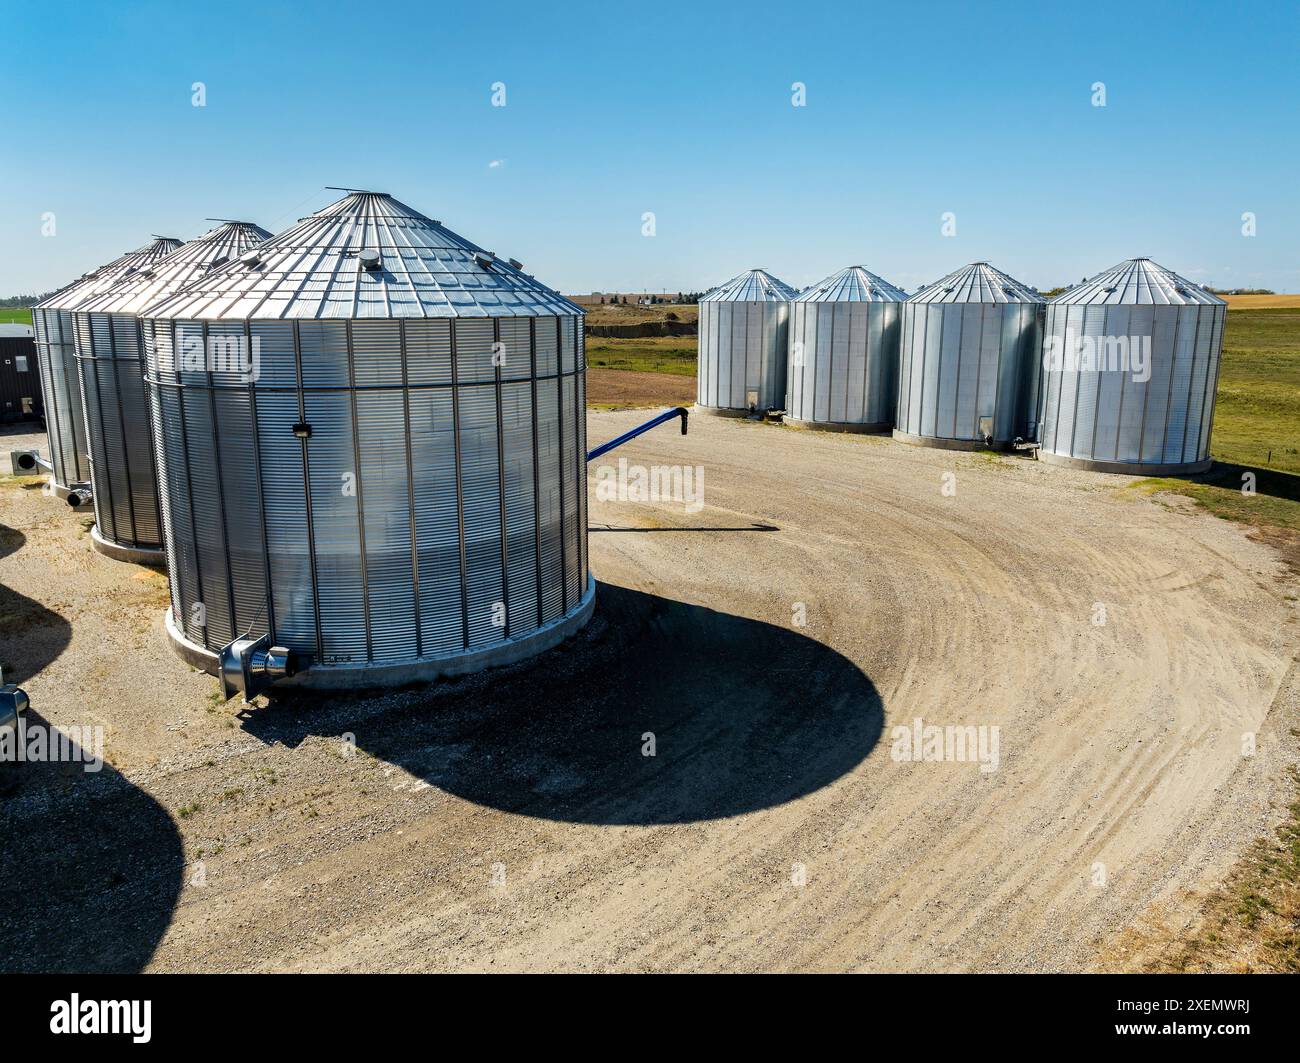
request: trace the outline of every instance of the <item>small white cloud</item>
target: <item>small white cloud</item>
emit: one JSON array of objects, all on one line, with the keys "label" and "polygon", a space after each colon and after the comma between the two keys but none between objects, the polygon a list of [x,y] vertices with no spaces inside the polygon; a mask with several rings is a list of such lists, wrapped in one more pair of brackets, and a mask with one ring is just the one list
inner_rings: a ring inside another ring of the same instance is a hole
[{"label": "small white cloud", "polygon": [[499,168],[503,166],[505,161],[504,159],[494,159],[489,162],[488,168]]}]

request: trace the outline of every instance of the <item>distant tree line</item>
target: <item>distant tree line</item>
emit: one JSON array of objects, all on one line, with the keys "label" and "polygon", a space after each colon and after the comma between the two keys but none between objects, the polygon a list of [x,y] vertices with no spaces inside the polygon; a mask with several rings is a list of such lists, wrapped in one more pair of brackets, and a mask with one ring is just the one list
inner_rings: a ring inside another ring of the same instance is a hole
[{"label": "distant tree line", "polygon": [[600,305],[631,305],[640,304],[644,299],[651,305],[669,304],[680,305],[696,304],[704,293],[700,292],[692,292],[688,293],[678,292],[676,296],[662,295],[647,293],[640,295],[630,295],[591,293],[599,296]]},{"label": "distant tree line", "polygon": [[0,309],[25,308],[30,307],[43,300],[54,293],[53,291],[41,294],[22,295],[0,298]]}]

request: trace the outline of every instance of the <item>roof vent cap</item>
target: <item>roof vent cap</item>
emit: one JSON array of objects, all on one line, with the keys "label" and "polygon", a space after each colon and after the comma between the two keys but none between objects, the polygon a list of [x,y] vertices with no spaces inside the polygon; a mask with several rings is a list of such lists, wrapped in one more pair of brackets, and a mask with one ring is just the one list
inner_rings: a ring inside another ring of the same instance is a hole
[{"label": "roof vent cap", "polygon": [[518,271],[523,271],[523,263],[511,257],[508,261],[511,267]]},{"label": "roof vent cap", "polygon": [[379,270],[381,261],[379,251],[372,249],[362,249],[357,256],[361,267],[367,271],[373,272]]},{"label": "roof vent cap", "polygon": [[260,253],[256,250],[249,250],[240,256],[240,262],[245,266],[251,269],[259,266],[261,262]]},{"label": "roof vent cap", "polygon": [[488,269],[494,264],[494,256],[490,253],[476,252],[474,255],[474,260],[477,265],[484,269]]}]

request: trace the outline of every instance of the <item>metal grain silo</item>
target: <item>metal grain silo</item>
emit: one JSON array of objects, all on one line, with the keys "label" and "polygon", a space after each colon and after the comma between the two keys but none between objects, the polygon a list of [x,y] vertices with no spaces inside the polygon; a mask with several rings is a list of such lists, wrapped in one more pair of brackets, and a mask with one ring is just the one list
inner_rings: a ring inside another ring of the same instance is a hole
[{"label": "metal grain silo", "polygon": [[1048,305],[1044,341],[1039,459],[1099,470],[1148,475],[1176,475],[1203,471],[1211,465],[1209,449],[1227,303],[1206,290],[1145,258],[1128,260],[1061,294]]},{"label": "metal grain silo", "polygon": [[68,499],[73,490],[88,486],[91,478],[84,408],[80,390],[72,314],[81,301],[97,295],[125,277],[145,268],[180,247],[180,242],[170,238],[155,238],[150,244],[128,253],[100,268],[85,275],[34,306],[32,312],[37,354],[44,395],[45,415],[52,467],[51,486],[57,497]]},{"label": "metal grain silo", "polygon": [[697,407],[706,412],[743,413],[781,408],[785,397],[789,304],[797,292],[762,269],[753,269],[741,274],[702,297],[699,304]]},{"label": "metal grain silo", "polygon": [[788,378],[785,421],[794,424],[857,432],[884,431],[893,427],[896,401],[900,308],[907,294],[860,266],[851,266],[827,278],[798,295],[790,306]]},{"label": "metal grain silo", "polygon": [[895,439],[960,450],[989,445],[1003,447],[1031,434],[1044,303],[1039,293],[982,261],[961,268],[910,297],[902,307],[899,386]]},{"label": "metal grain silo", "polygon": [[143,325],[172,599],[167,628],[180,654],[250,696],[262,683],[297,669],[292,682],[320,688],[391,684],[466,672],[540,652],[586,623],[595,598],[587,562],[583,310],[530,276],[384,193],[353,192],[150,308]]},{"label": "metal grain silo", "polygon": [[72,316],[85,417],[96,520],[91,539],[99,551],[120,560],[159,565],[164,563],[162,528],[159,518],[149,411],[144,380],[143,342],[139,315],[153,303],[205,275],[208,270],[234,259],[272,234],[251,223],[226,221],[165,257],[131,272],[107,290],[80,300]]}]

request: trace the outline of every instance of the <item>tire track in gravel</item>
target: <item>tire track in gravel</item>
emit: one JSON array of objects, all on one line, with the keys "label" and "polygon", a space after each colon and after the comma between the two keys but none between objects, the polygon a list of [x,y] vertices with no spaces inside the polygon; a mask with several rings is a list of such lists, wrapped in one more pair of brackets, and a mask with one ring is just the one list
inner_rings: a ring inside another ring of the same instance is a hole
[{"label": "tire track in gravel", "polygon": [[[210,705],[206,680],[173,671],[146,595],[122,598],[112,564],[51,539],[39,500],[23,500],[32,554],[56,561],[40,571],[6,572],[36,601],[73,601],[100,638],[74,642],[34,683],[52,719],[79,720],[103,660],[145,654],[154,684],[137,699],[95,698],[133,783],[173,814],[189,861],[203,860],[207,885],[186,883],[150,966],[166,970],[1085,970],[1100,945],[1147,909],[1214,878],[1269,821],[1296,743],[1287,731],[1296,708],[1294,585],[1274,553],[1233,526],[1119,491],[1121,478],[720,419],[696,419],[688,437],[652,432],[619,451],[630,462],[706,466],[705,508],[590,501],[592,571],[605,586],[687,605],[703,650],[646,632],[611,630],[601,611],[587,632],[539,662],[424,691],[256,711],[242,720]],[[584,743],[583,715],[606,686],[626,693],[612,718],[639,737],[654,684],[677,682],[686,715],[715,721],[685,750],[662,744],[659,763],[707,766],[719,755],[751,773],[754,793],[785,794],[786,778],[824,760],[837,768],[787,797],[730,804],[725,815],[613,822],[600,808],[632,808],[642,783],[630,768],[606,771],[607,793],[580,791],[570,806],[545,787],[598,770],[564,746]],[[1001,728],[999,769],[893,760],[891,729],[913,720]],[[799,732],[800,721],[826,711],[850,675],[828,672],[844,659],[873,685],[884,707],[880,740],[836,761],[836,731]],[[743,757],[722,724],[758,710],[772,714],[756,739],[803,738],[804,765]],[[487,749],[502,779],[533,759],[556,768],[510,790],[457,768]],[[537,749],[510,739],[503,725],[553,719],[557,738]],[[637,412],[590,415],[589,438],[609,438],[643,419]],[[742,668],[721,661],[739,637],[773,650]],[[93,621],[112,600],[143,635]],[[1257,756],[1240,757],[1241,732],[1259,732]],[[342,757],[338,737],[353,731],[364,752]],[[940,494],[943,473],[957,472],[957,496]],[[1095,601],[1107,603],[1107,624],[1091,624]],[[794,628],[794,603],[806,603],[807,627]],[[500,706],[500,691],[526,702],[523,711]],[[1093,885],[1094,864],[1106,865],[1106,886]],[[828,648],[808,656],[805,638]]]}]

